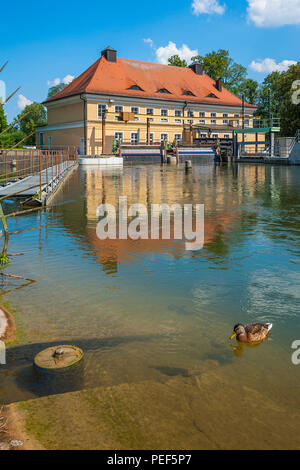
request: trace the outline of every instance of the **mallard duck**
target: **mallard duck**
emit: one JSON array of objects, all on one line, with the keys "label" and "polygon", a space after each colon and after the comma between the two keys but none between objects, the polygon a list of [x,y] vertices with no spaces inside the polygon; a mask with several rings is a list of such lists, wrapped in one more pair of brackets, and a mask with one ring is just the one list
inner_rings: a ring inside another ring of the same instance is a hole
[{"label": "mallard duck", "polygon": [[271,323],[267,323],[263,324],[259,323],[254,323],[245,325],[239,324],[235,325],[233,334],[230,339],[236,337],[239,342],[248,343],[263,341],[266,339],[269,333],[273,326]]}]

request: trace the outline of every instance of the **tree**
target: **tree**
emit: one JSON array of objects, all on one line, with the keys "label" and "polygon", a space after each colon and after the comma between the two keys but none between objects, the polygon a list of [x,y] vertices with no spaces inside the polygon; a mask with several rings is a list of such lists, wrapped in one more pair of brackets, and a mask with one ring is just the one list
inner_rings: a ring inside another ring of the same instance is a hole
[{"label": "tree", "polygon": [[[300,61],[298,64],[290,66],[288,70],[280,74],[276,84],[275,97],[275,102],[278,107],[281,120],[281,134],[284,136],[295,136],[296,131],[300,129],[300,104],[292,98],[296,90],[293,88],[294,82],[300,80]],[[299,99],[300,94],[298,90],[296,94]]]},{"label": "tree", "polygon": [[67,84],[61,83],[60,84],[50,87],[48,91],[47,99],[48,99],[54,96],[61,91],[67,86]]},{"label": "tree", "polygon": [[279,81],[281,76],[281,72],[273,72],[266,77],[261,85],[259,89],[258,98],[258,108],[255,114],[266,120],[269,116],[269,91],[270,89],[271,107],[271,113],[273,117],[279,117],[279,102],[278,98],[274,98],[278,95],[278,91]]},{"label": "tree", "polygon": [[[46,124],[46,110],[42,104],[38,103],[33,103],[26,106],[22,112],[16,117],[19,119],[26,114],[26,116],[17,124],[16,128],[24,133],[24,135],[29,135],[34,132],[36,128],[42,126]],[[34,134],[24,142],[28,145],[35,145],[35,136]]]},{"label": "tree", "polygon": [[250,103],[251,104],[257,104],[257,102],[259,94],[259,84],[255,80],[248,78],[243,81],[240,87],[238,94],[241,98],[244,95],[246,102]]},{"label": "tree", "polygon": [[204,56],[196,56],[192,58],[192,62],[193,61],[199,62],[203,64],[204,70],[212,79],[217,80],[218,78],[222,78],[225,87],[234,94],[238,94],[242,83],[243,83],[246,78],[247,73],[247,69],[243,66],[235,62],[229,55],[229,51],[221,49],[217,51],[213,51],[208,53]]},{"label": "tree", "polygon": [[181,59],[179,55],[172,55],[168,60],[168,65],[172,66],[183,67],[187,67],[187,62],[183,59]]},{"label": "tree", "polygon": [[7,121],[4,111],[3,106],[0,106],[0,132],[2,132],[7,126]]}]

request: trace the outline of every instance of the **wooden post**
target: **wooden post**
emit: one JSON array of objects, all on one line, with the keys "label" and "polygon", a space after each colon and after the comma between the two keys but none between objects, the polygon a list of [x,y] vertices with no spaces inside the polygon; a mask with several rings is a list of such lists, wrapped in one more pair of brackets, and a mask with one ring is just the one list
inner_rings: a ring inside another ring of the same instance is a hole
[{"label": "wooden post", "polygon": [[5,153],[5,182],[7,185],[7,150]]},{"label": "wooden post", "polygon": [[48,155],[49,151],[46,151],[46,177],[47,191],[48,193]]},{"label": "wooden post", "polygon": [[106,152],[106,118],[106,111],[105,109],[102,113],[102,154],[105,154]]},{"label": "wooden post", "polygon": [[147,145],[150,145],[151,142],[149,141],[151,141],[150,136],[150,118],[147,118]]}]

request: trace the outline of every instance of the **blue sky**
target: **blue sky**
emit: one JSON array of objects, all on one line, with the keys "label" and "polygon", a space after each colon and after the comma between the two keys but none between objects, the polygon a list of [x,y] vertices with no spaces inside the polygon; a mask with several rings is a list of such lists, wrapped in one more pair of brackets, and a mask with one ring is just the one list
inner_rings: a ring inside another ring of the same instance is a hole
[{"label": "blue sky", "polygon": [[54,3],[49,1],[39,2],[33,0],[29,3],[24,1],[6,2],[1,8],[1,34],[0,67],[7,59],[10,63],[0,75],[0,79],[6,82],[7,94],[19,86],[23,87],[5,108],[9,121],[20,112],[23,105],[30,101],[42,101],[46,97],[48,88],[56,80],[68,80],[69,76],[77,76],[99,57],[100,52],[105,46],[110,45],[117,49],[120,57],[164,63],[170,51],[178,51],[183,57],[188,58],[190,51],[198,50],[201,55],[220,48],[228,49],[235,60],[249,68],[249,76],[261,82],[272,69],[284,69],[290,61],[300,61],[300,0],[154,0],[147,2],[136,0],[121,1],[116,0],[112,3],[92,0],[86,4],[77,0]]}]

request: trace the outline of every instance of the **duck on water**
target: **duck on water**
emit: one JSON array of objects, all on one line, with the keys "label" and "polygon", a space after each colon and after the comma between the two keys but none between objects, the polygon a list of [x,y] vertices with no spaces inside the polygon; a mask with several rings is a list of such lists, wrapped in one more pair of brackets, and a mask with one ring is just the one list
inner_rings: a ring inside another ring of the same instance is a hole
[{"label": "duck on water", "polygon": [[237,324],[234,328],[234,332],[230,339],[232,340],[235,336],[239,342],[248,343],[258,342],[266,340],[274,324],[268,323],[263,324],[261,323],[252,323],[247,325]]}]

